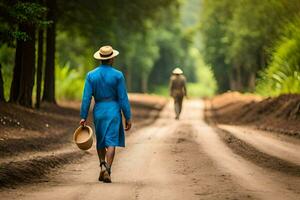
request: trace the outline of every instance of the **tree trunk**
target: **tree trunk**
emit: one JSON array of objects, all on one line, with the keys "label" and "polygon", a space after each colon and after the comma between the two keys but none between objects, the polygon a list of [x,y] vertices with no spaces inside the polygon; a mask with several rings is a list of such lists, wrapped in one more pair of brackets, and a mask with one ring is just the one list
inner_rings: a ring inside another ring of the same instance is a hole
[{"label": "tree trunk", "polygon": [[43,63],[43,57],[44,39],[44,33],[43,29],[40,29],[38,35],[38,58],[37,71],[37,75],[36,92],[36,102],[35,106],[36,108],[40,108],[41,92],[42,75]]},{"label": "tree trunk", "polygon": [[36,39],[35,35],[36,31],[35,26],[30,24],[26,24],[28,25],[22,25],[22,29],[28,34],[29,38],[29,39],[23,42],[22,49],[21,70],[20,83],[19,88],[19,92],[17,102],[21,105],[28,107],[32,107],[32,93],[34,84],[35,72],[35,43]]},{"label": "tree trunk", "polygon": [[232,73],[230,76],[229,81],[230,86],[230,90],[234,90],[232,91],[236,90],[236,83],[233,72]]},{"label": "tree trunk", "polygon": [[43,101],[49,102],[52,103],[56,103],[55,98],[55,37],[56,33],[55,29],[56,25],[55,11],[56,7],[56,0],[47,0],[46,4],[48,9],[47,19],[52,21],[53,22],[47,29],[46,50],[46,64],[45,68],[44,85]]},{"label": "tree trunk", "polygon": [[143,93],[147,93],[148,91],[148,76],[146,72],[143,72],[142,75],[141,86],[142,84],[142,91]]},{"label": "tree trunk", "polygon": [[260,70],[265,68],[267,64],[266,61],[266,56],[263,49],[260,50],[259,61],[259,66],[258,70]]},{"label": "tree trunk", "polygon": [[254,92],[255,90],[255,83],[256,79],[255,72],[251,72],[249,76],[248,87],[250,92]]},{"label": "tree trunk", "polygon": [[125,74],[126,78],[125,76],[126,80],[127,89],[130,93],[132,90],[132,80],[131,71],[130,67],[127,67],[125,70]]},{"label": "tree trunk", "polygon": [[5,101],[4,92],[4,84],[2,74],[2,66],[0,62],[0,102],[1,102]]},{"label": "tree trunk", "polygon": [[9,102],[17,102],[18,97],[20,90],[21,69],[22,65],[22,57],[23,41],[17,41],[15,59],[15,63],[13,73],[13,77],[10,90],[10,95]]},{"label": "tree trunk", "polygon": [[239,91],[242,91],[243,86],[242,81],[242,76],[241,67],[239,63],[236,67],[237,72],[236,75],[236,85],[237,83],[236,87],[238,88],[235,88]]}]

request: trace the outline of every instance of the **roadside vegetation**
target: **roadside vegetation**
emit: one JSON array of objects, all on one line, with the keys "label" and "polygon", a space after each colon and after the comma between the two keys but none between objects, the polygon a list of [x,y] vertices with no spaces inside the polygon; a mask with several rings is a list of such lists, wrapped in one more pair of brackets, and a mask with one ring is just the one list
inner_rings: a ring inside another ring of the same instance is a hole
[{"label": "roadside vegetation", "polygon": [[271,56],[271,61],[268,67],[261,72],[261,78],[258,83],[257,90],[258,93],[264,95],[278,95],[284,93],[300,93],[300,18],[297,18],[296,20],[288,25],[283,35],[279,40],[275,46]]},{"label": "roadside vegetation", "polygon": [[300,32],[299,25],[300,1],[296,0],[235,0],[221,0],[217,1],[203,0],[200,22],[201,35],[203,44],[202,48],[202,52],[205,62],[211,65],[213,70],[219,87],[219,91],[236,90],[244,92],[256,92],[261,95],[266,96],[272,96],[287,93],[300,93],[299,77],[300,69],[299,38]]}]

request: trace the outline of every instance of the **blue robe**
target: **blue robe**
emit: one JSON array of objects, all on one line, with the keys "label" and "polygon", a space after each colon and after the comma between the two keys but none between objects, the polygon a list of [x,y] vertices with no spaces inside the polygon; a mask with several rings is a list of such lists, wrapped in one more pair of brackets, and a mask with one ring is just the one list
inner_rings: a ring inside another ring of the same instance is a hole
[{"label": "blue robe", "polygon": [[119,71],[108,65],[101,65],[88,73],[86,77],[82,100],[81,109],[80,115],[82,119],[87,119],[89,109],[92,97],[94,97],[95,103],[93,111],[94,122],[97,142],[97,149],[102,149],[106,147],[112,146],[116,146],[125,147],[125,135],[122,123],[122,119],[121,112],[122,111],[126,120],[131,120],[131,112],[126,87],[125,79],[122,72]]}]

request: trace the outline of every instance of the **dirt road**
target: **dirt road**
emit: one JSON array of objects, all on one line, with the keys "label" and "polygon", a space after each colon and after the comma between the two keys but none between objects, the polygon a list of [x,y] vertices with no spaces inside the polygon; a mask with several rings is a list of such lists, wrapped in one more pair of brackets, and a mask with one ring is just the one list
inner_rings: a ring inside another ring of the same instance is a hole
[{"label": "dirt road", "polygon": [[[142,128],[130,135],[127,139],[127,148],[118,150],[112,172],[112,184],[99,183],[97,179],[99,174],[98,162],[95,150],[91,150],[91,155],[83,158],[82,163],[69,165],[51,175],[51,179],[47,182],[0,191],[0,196],[4,199],[73,199],[108,199],[112,200],[117,199],[218,199],[281,199],[300,199],[300,176],[288,174],[259,166],[235,153],[223,142],[216,131],[205,123],[203,119],[204,103],[198,100],[190,100],[185,102],[181,120],[175,121],[173,114],[172,104],[170,103],[164,108],[158,120],[150,126]],[[299,156],[293,153],[288,159],[296,162],[292,163],[299,164]],[[283,157],[281,152],[276,142],[275,148],[281,153],[279,157]],[[284,151],[287,155],[290,151]],[[262,148],[261,144],[256,145]]]}]

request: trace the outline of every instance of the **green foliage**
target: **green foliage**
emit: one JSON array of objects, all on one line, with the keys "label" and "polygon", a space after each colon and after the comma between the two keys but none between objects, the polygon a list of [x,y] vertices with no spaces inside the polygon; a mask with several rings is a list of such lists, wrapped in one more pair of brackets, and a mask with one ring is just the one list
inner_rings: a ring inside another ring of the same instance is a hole
[{"label": "green foliage", "polygon": [[[71,1],[58,1],[58,6],[59,10],[58,15],[58,28],[60,31],[57,38],[58,50],[59,63],[62,64],[69,60],[71,67],[78,70],[85,69],[84,73],[96,65],[93,61],[87,63],[83,60],[93,60],[92,55],[100,46],[110,44],[121,52],[116,61],[115,65],[125,73],[129,91],[139,92],[148,90],[148,83],[150,86],[158,82],[150,76],[157,66],[165,76],[169,76],[169,70],[163,70],[167,68],[172,68],[179,63],[179,55],[181,52],[181,36],[178,18],[178,13],[179,5],[177,0],[167,0],[141,1],[137,0],[125,1],[121,0],[100,2],[102,1],[80,0],[75,2]],[[173,56],[168,56],[162,53],[165,44],[174,46],[165,50],[167,55],[170,51]],[[167,65],[162,65],[159,59],[166,59],[170,63]],[[164,36],[171,38],[170,40]]]},{"label": "green foliage", "polygon": [[202,52],[206,63],[211,64],[221,92],[230,89],[244,91],[253,91],[254,87],[253,77],[261,70],[265,68],[270,63],[272,52],[269,51],[280,37],[288,22],[292,21],[300,13],[300,1],[296,0],[287,1],[283,0],[221,0],[217,1],[203,0],[201,16],[201,23],[200,27],[203,44]]},{"label": "green foliage", "polygon": [[[100,46],[109,44],[120,51],[115,64],[125,74],[128,87],[130,92],[148,92],[148,87],[153,91],[159,90],[158,85],[168,85],[170,73],[176,67],[181,67],[191,83],[192,93],[198,96],[207,96],[215,91],[214,79],[209,67],[199,62],[202,58],[193,47],[195,43],[200,44],[200,40],[196,38],[198,34],[198,10],[200,3],[196,0],[155,0],[151,1],[129,0],[104,1],[84,0],[76,1],[57,1],[57,8],[55,14],[57,18],[56,45],[56,94],[58,99],[80,99],[85,74],[100,63],[93,58],[93,54]],[[18,23],[32,23],[38,26],[51,23],[43,20],[43,17],[46,13],[46,9],[35,1],[29,2],[17,1],[9,3],[4,0],[0,0],[0,10],[6,10],[4,19],[0,17],[0,22],[6,22],[0,24],[0,30],[6,30],[10,38],[10,42],[14,45],[15,39],[24,40],[28,39],[27,35],[18,29]],[[4,77],[11,77],[13,61],[8,68],[9,73]],[[197,93],[197,88],[202,91],[201,87],[207,91]],[[9,79],[5,84],[11,83]],[[202,75],[199,79],[198,72]]]},{"label": "green foliage", "polygon": [[199,52],[197,48],[192,48],[190,51],[191,57],[194,62],[195,68],[194,74],[196,75],[196,81],[192,83],[193,82],[188,82],[187,86],[188,90],[188,95],[192,97],[209,97],[213,95],[214,95],[217,90],[217,84],[210,66],[206,65],[202,57]]},{"label": "green foliage", "polygon": [[42,23],[43,25],[44,21],[42,19],[45,14],[47,10],[46,7],[44,7],[41,5],[37,3],[21,2],[17,2],[11,9],[9,14],[14,17],[17,22],[18,20],[18,23],[27,23],[29,22],[34,24],[38,24]]},{"label": "green foliage", "polygon": [[[149,80],[150,88],[153,91],[157,85],[163,85],[168,84],[170,74],[174,68],[178,67],[182,68],[185,72],[189,71],[190,66],[185,64],[185,61],[189,58],[185,57],[185,52],[188,52],[188,45],[185,40],[185,30],[182,26],[180,22],[180,15],[178,15],[180,8],[174,6],[160,14],[165,16],[161,22],[161,28],[157,29],[158,33],[157,44],[159,48],[159,58],[155,61],[153,69],[150,74]],[[190,74],[185,74],[190,78]]]},{"label": "green foliage", "polygon": [[30,24],[40,26],[47,26],[52,22],[44,20],[44,17],[47,11],[46,7],[45,7],[38,3],[32,2],[13,1],[1,0],[0,3],[0,13],[1,11],[0,20],[0,43],[6,43],[13,46],[14,41],[15,39],[20,40],[26,41],[26,40],[30,39],[27,34],[19,29],[19,24]]},{"label": "green foliage", "polygon": [[[203,60],[202,57],[199,52],[197,48],[191,48],[189,51],[190,56],[189,57],[192,61],[194,66],[194,70],[193,72],[196,77],[194,81],[192,82],[191,80],[187,79],[187,86],[188,96],[190,97],[194,97],[198,98],[203,97],[210,97],[214,95],[216,93],[217,89],[217,84],[210,66],[206,65]],[[169,96],[169,91],[168,84],[163,84],[165,85],[159,85],[153,88],[152,92],[161,95],[165,96]]]},{"label": "green foliage", "polygon": [[56,41],[56,50],[57,48],[56,55],[57,61],[59,66],[63,66],[67,65],[83,74],[88,71],[92,69],[97,63],[96,63],[94,58],[93,57],[94,49],[91,49],[87,43],[87,39],[75,33],[72,34],[68,32],[64,31],[59,31],[57,32]]},{"label": "green foliage", "polygon": [[169,97],[169,90],[168,85],[158,85],[152,89],[150,93],[152,94],[161,95],[159,96]]},{"label": "green foliage", "polygon": [[167,84],[169,79],[170,74],[175,67],[180,67],[184,69],[185,69],[184,60],[184,56],[183,58],[184,52],[181,43],[179,39],[181,34],[180,30],[174,27],[174,32],[170,30],[159,30],[160,37],[158,39],[157,44],[159,47],[159,58],[155,61],[153,70],[151,72],[149,79],[150,86],[155,87],[156,85]]},{"label": "green foliage", "polygon": [[8,100],[9,96],[10,89],[10,85],[12,80],[13,69],[14,61],[14,49],[5,44],[5,45],[0,46],[0,62],[2,65],[2,72],[4,84],[4,95],[6,100]]},{"label": "green foliage", "polygon": [[201,13],[200,20],[200,27],[202,43],[202,53],[206,63],[210,64],[213,68],[213,69],[220,91],[226,91],[229,87],[229,78],[227,75],[231,69],[231,65],[226,62],[226,54],[228,51],[228,39],[225,37],[229,22],[232,18],[233,10],[233,5],[232,1],[228,0],[213,1],[207,0],[203,0]]},{"label": "green foliage", "polygon": [[272,60],[270,64],[261,74],[261,78],[258,82],[256,90],[259,94],[264,95],[272,95],[270,96],[278,95],[284,93],[300,93],[300,27],[300,18],[298,18],[296,22],[289,24],[286,28],[285,33],[275,47],[272,56]]},{"label": "green foliage", "polygon": [[61,100],[80,100],[82,96],[82,92],[84,84],[84,80],[83,76],[79,72],[75,70],[70,68],[71,67],[67,64],[64,66],[57,66],[56,69],[56,78],[55,82],[56,88],[56,97]]},{"label": "green foliage", "polygon": [[[191,50],[193,45],[198,26],[197,21],[198,9],[193,9],[192,13],[190,9],[196,3],[199,7],[199,2],[186,0],[185,9],[175,0],[157,0],[155,4],[144,1],[126,1],[126,6],[121,6],[119,1],[112,2],[112,1],[105,2],[100,5],[98,1],[89,2],[81,0],[75,3],[71,1],[64,1],[58,2],[60,20],[58,20],[59,30],[57,37],[57,57],[60,65],[70,62],[70,68],[84,74],[96,65],[92,57],[93,52],[101,45],[111,44],[120,51],[120,55],[117,57],[115,65],[125,73],[129,91],[138,92],[147,92],[149,86],[151,92],[165,93],[165,88],[159,85],[168,85],[169,77],[171,72],[175,67],[179,66],[184,70],[188,80],[194,83],[200,88],[200,84],[204,84],[205,90],[212,91],[207,93],[203,92],[198,93],[200,96],[212,93],[215,89],[213,85],[202,82],[205,78],[201,78],[199,83],[196,73],[199,64],[197,59],[202,59],[199,54],[193,54]],[[202,75],[208,78],[207,82],[214,83],[214,77],[209,75]],[[180,12],[185,16],[181,19]],[[101,9],[101,15],[98,14]]]},{"label": "green foliage", "polygon": [[181,24],[185,27],[191,27],[198,23],[199,19],[199,10],[201,5],[201,1],[197,0],[185,0],[187,1],[183,1],[181,7]]}]

